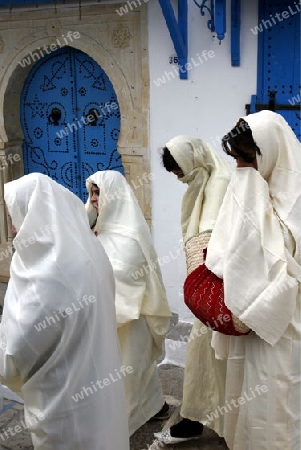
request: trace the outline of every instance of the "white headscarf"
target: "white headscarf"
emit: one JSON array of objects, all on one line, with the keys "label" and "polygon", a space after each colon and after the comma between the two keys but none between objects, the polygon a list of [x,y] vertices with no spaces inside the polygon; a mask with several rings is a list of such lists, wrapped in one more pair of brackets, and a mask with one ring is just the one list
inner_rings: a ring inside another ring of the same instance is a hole
[{"label": "white headscarf", "polygon": [[212,230],[220,207],[232,174],[232,170],[231,166],[221,159],[205,142],[200,139],[194,138],[187,136],[177,136],[168,142],[166,146],[177,163],[184,173],[184,177],[178,179],[184,183],[187,183],[189,186],[183,197],[182,204],[182,230],[184,242],[190,237],[206,230]]},{"label": "white headscarf", "polygon": [[[117,338],[114,302],[114,281],[112,269],[104,250],[90,230],[84,206],[80,200],[69,191],[46,176],[34,173],[5,184],[5,201],[14,225],[18,232],[13,244],[16,250],[11,262],[11,276],[5,298],[2,322],[0,328],[0,374],[9,378],[19,372],[24,383],[22,388],[25,404],[25,414],[32,436],[35,449],[47,450],[71,448],[77,450],[97,448],[104,450],[111,448],[125,450],[129,448],[128,441],[127,416],[122,378],[101,390],[96,387],[96,382],[115,375],[122,365]],[[90,389],[94,382],[93,396],[89,392],[76,402],[72,397],[82,393],[84,387]],[[40,415],[41,420],[33,420]]]},{"label": "white headscarf", "polygon": [[262,338],[273,345],[279,340],[292,320],[296,307],[298,283],[301,279],[300,236],[301,210],[301,151],[300,144],[290,127],[282,116],[270,111],[263,111],[244,117],[251,129],[253,137],[262,154],[257,156],[258,171],[252,168],[238,168],[234,173],[218,217],[208,248],[206,266],[224,280],[225,302],[229,309]]},{"label": "white headscarf", "polygon": [[[118,171],[98,171],[88,178],[86,184],[89,195],[86,205],[86,209],[89,214],[93,207],[91,203],[91,184],[96,184],[99,189],[99,214],[94,229],[108,254],[113,267],[116,284],[116,310],[118,326],[139,318],[140,314],[144,315],[150,328],[160,354],[162,350],[162,343],[169,326],[170,309],[168,305],[160,271],[149,228],[131,188],[124,177]],[[137,271],[141,271],[141,275],[136,281],[132,275]]]}]

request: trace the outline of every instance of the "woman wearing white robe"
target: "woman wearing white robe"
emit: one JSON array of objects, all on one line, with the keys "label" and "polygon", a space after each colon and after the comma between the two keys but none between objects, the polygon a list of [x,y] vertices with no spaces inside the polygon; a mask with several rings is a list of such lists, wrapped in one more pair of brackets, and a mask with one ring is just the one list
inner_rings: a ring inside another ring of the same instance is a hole
[{"label": "woman wearing white robe", "polygon": [[5,185],[5,202],[17,234],[14,240],[15,252],[12,259],[10,272],[11,276],[4,302],[4,308],[0,332],[0,372],[2,376],[9,378],[19,374],[23,383],[22,394],[24,399],[26,424],[31,433],[34,450],[129,450],[125,396],[121,372],[122,365],[116,330],[114,299],[114,281],[112,269],[103,248],[90,231],[84,207],[81,201],[69,191],[46,176],[33,173]]},{"label": "woman wearing white robe", "polygon": [[102,244],[109,258],[113,268],[116,285],[116,309],[118,332],[121,348],[123,364],[133,367],[133,373],[124,378],[128,407],[130,436],[147,421],[161,410],[164,403],[161,386],[158,375],[156,360],[162,353],[162,345],[169,326],[170,309],[167,302],[159,265],[152,241],[150,231],[134,194],[126,180],[118,171],[100,171],[89,177],[86,184],[89,196],[86,206],[88,215],[94,207],[91,201],[91,191],[93,184],[99,188],[98,215],[97,220],[93,230]]},{"label": "woman wearing white robe", "polygon": [[226,151],[237,159],[238,167],[232,178],[209,243],[206,266],[224,280],[225,305],[253,331],[245,337],[228,337],[214,332],[213,343],[217,357],[227,359],[226,401],[223,410],[215,412],[224,414],[225,425],[223,434],[230,450],[299,450],[301,446],[300,436],[301,376],[301,335],[300,292],[301,268],[300,226],[301,222],[301,147],[293,131],[281,116],[270,111],[263,111],[243,118],[250,128],[258,150],[254,151],[252,162],[249,153],[250,148],[242,138],[234,129],[224,138],[225,150],[227,140],[231,144]]},{"label": "woman wearing white robe", "polygon": [[[217,155],[202,139],[181,135],[175,137],[168,142],[163,150],[167,149],[174,160],[168,161],[168,155],[164,163],[164,152],[162,157],[164,166],[169,171],[175,173],[180,181],[188,185],[182,201],[181,221],[184,244],[193,236],[206,231],[210,231],[214,228],[215,222],[232,174],[232,167]],[[173,426],[168,430],[154,434],[158,439],[166,443],[179,442],[201,434],[202,424],[214,429],[217,433],[222,433],[223,425],[223,417],[210,418],[210,414],[224,399],[224,387],[226,364],[222,361],[216,360],[211,345],[212,331],[208,328],[204,334],[205,325],[195,318],[187,347],[183,391],[183,401],[180,413],[182,417],[186,419]],[[178,168],[173,170],[174,161]]]}]

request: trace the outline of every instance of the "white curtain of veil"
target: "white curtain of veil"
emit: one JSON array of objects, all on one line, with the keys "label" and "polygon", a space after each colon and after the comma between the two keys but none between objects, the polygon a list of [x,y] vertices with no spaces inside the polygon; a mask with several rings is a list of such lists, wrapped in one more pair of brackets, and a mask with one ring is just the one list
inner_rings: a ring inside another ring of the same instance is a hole
[{"label": "white curtain of veil", "polygon": [[[96,184],[99,189],[99,215],[94,229],[97,233],[105,248],[116,248],[115,256],[109,255],[115,271],[115,277],[117,286],[116,305],[118,323],[122,324],[139,318],[140,314],[145,316],[157,347],[157,357],[162,351],[162,343],[169,328],[170,312],[162,279],[160,268],[149,228],[132,189],[120,172],[107,170],[97,172],[89,177],[86,183],[89,196],[86,206],[88,214],[93,207],[91,203],[91,184]],[[131,274],[136,270],[142,272],[143,276],[138,278],[137,284]],[[142,299],[139,294],[141,281],[145,280],[146,285],[142,293]]]},{"label": "white curtain of veil", "polygon": [[300,233],[301,213],[301,147],[293,131],[282,116],[270,111],[264,111],[244,117],[252,131],[253,137],[262,154],[257,156],[258,170],[251,168],[239,168],[235,171],[223,202],[208,248],[206,266],[224,280],[225,302],[230,310],[262,338],[273,345],[278,341],[292,320],[296,307],[298,283],[301,279]]},{"label": "white curtain of veil", "polygon": [[[11,276],[5,298],[3,317],[0,330],[1,345],[0,356],[0,374],[5,377],[11,377],[19,373],[23,382],[22,392],[25,404],[25,416],[36,450],[61,450],[68,448],[77,450],[98,449],[105,450],[111,449],[129,450],[126,407],[122,375],[116,377],[122,366],[117,336],[114,301],[114,280],[111,265],[101,245],[90,230],[84,204],[68,190],[45,175],[32,173],[5,185],[5,201],[14,225],[18,232],[13,244],[16,250],[11,262]],[[101,389],[96,383],[110,378],[110,374],[117,380]]]}]

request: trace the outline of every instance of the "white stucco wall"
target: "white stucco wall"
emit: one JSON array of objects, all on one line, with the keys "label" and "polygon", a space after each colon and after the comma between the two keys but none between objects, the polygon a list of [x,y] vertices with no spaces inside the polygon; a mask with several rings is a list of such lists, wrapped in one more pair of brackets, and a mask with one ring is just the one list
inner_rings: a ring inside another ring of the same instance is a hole
[{"label": "white stucco wall", "polygon": [[[169,57],[176,54],[158,1],[151,0],[148,4],[149,39],[150,95],[150,135],[151,169],[155,176],[152,189],[152,230],[156,249],[162,265],[161,267],[169,301],[173,312],[178,313],[181,321],[192,321],[192,315],[183,302],[182,287],[185,276],[185,262],[183,253],[176,257],[181,237],[180,218],[181,199],[186,187],[163,168],[160,159],[160,150],[167,141],[178,134],[186,134],[202,138],[210,144],[222,155],[222,151],[217,136],[222,136],[231,129],[239,117],[245,115],[245,104],[250,103],[251,95],[256,93],[257,62],[257,38],[250,30],[257,22],[257,2],[242,1],[241,67],[231,67],[230,40],[230,14],[228,14],[227,25],[228,33],[220,45],[207,28],[207,17],[202,17],[192,0],[189,0],[189,53],[188,62],[199,61],[198,57],[205,50],[214,52],[214,56],[198,66],[194,65],[188,74],[188,80],[181,80],[177,76],[158,88],[154,82],[166,72],[173,72],[173,67],[169,63]],[[164,264],[163,257],[169,256]]]}]

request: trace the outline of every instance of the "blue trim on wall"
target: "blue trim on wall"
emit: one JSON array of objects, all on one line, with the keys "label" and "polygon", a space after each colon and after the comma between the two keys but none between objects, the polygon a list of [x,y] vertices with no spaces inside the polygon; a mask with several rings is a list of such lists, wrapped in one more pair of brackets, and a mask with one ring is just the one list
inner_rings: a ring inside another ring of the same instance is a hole
[{"label": "blue trim on wall", "polygon": [[[256,101],[259,103],[263,103],[265,99],[264,98],[263,86],[260,80],[262,80],[264,75],[264,33],[258,33],[258,41],[257,64],[257,84]],[[258,23],[259,25],[265,16],[265,8],[264,1],[259,0],[258,11]]]},{"label": "blue trim on wall", "polygon": [[[256,103],[264,103],[263,97],[262,84],[258,82],[262,79],[263,75],[264,47],[264,37],[263,33],[258,33],[258,39],[257,62],[257,93],[251,96],[250,108],[249,113],[256,113],[256,106],[255,108]],[[258,7],[258,24],[260,24],[264,17],[264,1],[259,0]],[[260,92],[259,90],[260,87]]]},{"label": "blue trim on wall", "polygon": [[[206,12],[207,13],[209,14],[209,18],[207,21],[207,26],[209,30],[213,33],[215,32],[215,15],[214,0],[202,0],[202,4],[199,4],[197,0],[193,0],[195,4],[200,10],[200,12],[201,16],[205,16]],[[210,1],[210,6],[206,4]]]},{"label": "blue trim on wall", "polygon": [[226,0],[215,0],[215,30],[217,38],[217,39],[221,41],[225,38],[226,28]]},{"label": "blue trim on wall", "polygon": [[187,79],[188,77],[187,71],[185,65],[187,64],[188,52],[188,18],[187,20],[188,13],[188,9],[187,0],[178,0],[178,21],[175,16],[173,7],[170,0],[159,0],[160,5],[176,52],[178,57],[178,63],[181,68],[179,72],[180,76],[180,79]]},{"label": "blue trim on wall", "polygon": [[231,0],[231,65],[236,67],[240,66],[240,41],[241,19],[241,0]]}]

